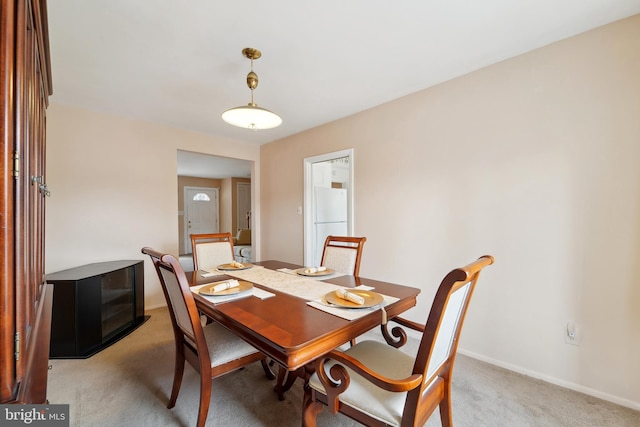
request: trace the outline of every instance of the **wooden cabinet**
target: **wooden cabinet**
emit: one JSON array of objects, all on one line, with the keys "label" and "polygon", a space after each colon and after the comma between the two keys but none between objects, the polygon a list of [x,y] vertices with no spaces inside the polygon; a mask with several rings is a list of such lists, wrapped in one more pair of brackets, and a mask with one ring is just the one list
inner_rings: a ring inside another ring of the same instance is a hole
[{"label": "wooden cabinet", "polygon": [[49,192],[46,185],[45,164],[45,132],[46,110],[51,93],[51,79],[46,4],[46,0],[1,0],[0,5],[0,403],[46,403],[46,395],[52,298],[51,285],[44,284],[44,226],[45,200]]},{"label": "wooden cabinet", "polygon": [[144,322],[144,266],[141,260],[124,260],[91,264],[47,275],[47,283],[54,285],[53,307],[50,352],[50,358],[86,358],[103,349],[129,333]]}]

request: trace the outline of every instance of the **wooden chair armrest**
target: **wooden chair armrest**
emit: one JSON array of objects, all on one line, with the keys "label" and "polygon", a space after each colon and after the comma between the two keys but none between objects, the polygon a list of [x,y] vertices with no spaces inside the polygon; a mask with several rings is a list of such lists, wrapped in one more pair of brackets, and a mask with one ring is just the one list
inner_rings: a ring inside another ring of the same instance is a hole
[{"label": "wooden chair armrest", "polygon": [[425,325],[415,322],[409,320],[398,316],[391,319],[391,320],[401,325],[414,330],[424,333],[425,327]]},{"label": "wooden chair armrest", "polygon": [[[403,392],[411,390],[415,388],[421,384],[422,378],[422,374],[413,374],[408,377],[401,379],[394,379],[386,377],[374,371],[363,364],[359,360],[340,351],[334,350],[319,359],[318,366],[316,371],[324,385],[330,384],[333,388],[342,379],[334,375],[334,371],[343,371],[345,379],[349,377],[344,367],[345,366],[349,368],[375,385],[385,390],[392,392]],[[332,378],[326,376],[325,363],[332,359],[339,363],[331,367],[330,371]]]},{"label": "wooden chair armrest", "polygon": [[[387,343],[388,344],[393,347],[398,348],[402,347],[407,341],[407,334],[402,328],[397,326],[392,328],[390,332],[388,329],[388,324],[381,324],[381,332]],[[402,326],[424,333],[425,326],[423,325],[398,316],[389,320],[397,323]]]},{"label": "wooden chair armrest", "polygon": [[[319,359],[316,363],[316,372],[325,389],[329,410],[335,414],[338,410],[338,396],[348,388],[350,381],[350,377],[346,367],[347,367],[373,384],[385,390],[392,392],[405,392],[413,389],[417,387],[421,384],[423,375],[419,374],[413,374],[408,377],[401,379],[394,379],[386,377],[376,372],[364,365],[358,360],[338,350],[334,350]],[[330,376],[326,373],[325,363],[332,359],[337,362],[330,368],[329,372]]]}]

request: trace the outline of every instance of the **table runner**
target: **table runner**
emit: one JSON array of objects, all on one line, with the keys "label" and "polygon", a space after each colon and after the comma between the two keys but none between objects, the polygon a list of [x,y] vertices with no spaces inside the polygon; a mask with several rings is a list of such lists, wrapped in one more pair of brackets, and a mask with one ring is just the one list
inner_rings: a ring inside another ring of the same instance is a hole
[{"label": "table runner", "polygon": [[303,276],[295,275],[268,269],[262,266],[255,266],[251,268],[244,270],[225,271],[225,273],[232,277],[247,281],[310,301],[321,298],[328,293],[343,287]]},{"label": "table runner", "polygon": [[[394,297],[383,295],[384,300],[381,306],[366,308],[343,308],[328,304],[323,297],[328,293],[344,287],[303,276],[294,275],[287,271],[277,271],[268,269],[261,266],[255,266],[249,270],[227,271],[228,275],[239,279],[248,281],[297,297],[307,300],[310,306],[328,313],[349,320],[353,320],[378,310],[384,311],[383,307],[398,300]],[[382,323],[386,323],[386,311],[382,316]],[[360,289],[372,290],[372,287],[361,286]]]},{"label": "table runner", "polygon": [[[325,275],[317,276],[316,275],[314,280],[324,281],[333,278],[340,277],[345,275],[347,274],[335,271],[333,273]],[[278,271],[283,272],[289,274],[297,276],[301,276],[297,272],[306,268],[295,269],[281,268],[276,271]],[[304,277],[310,278],[314,278],[314,276],[307,276],[301,275]]]}]

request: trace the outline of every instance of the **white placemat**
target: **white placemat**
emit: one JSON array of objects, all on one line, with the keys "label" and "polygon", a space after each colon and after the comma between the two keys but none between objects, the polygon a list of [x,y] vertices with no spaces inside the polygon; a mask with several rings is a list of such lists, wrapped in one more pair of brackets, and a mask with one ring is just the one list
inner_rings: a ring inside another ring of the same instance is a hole
[{"label": "white placemat", "polygon": [[[383,303],[375,307],[367,308],[343,308],[328,303],[323,297],[307,303],[309,305],[315,308],[336,316],[349,320],[357,319],[366,315],[374,311],[381,311],[381,323],[386,324],[387,319],[384,307],[397,301],[398,301],[398,298],[385,295],[382,295],[384,299]],[[351,289],[363,289],[364,287],[357,287]],[[370,287],[366,287],[367,288],[372,289]]]},{"label": "white placemat", "polygon": [[[214,305],[251,296],[254,296],[260,299],[264,299],[275,296],[275,294],[262,289],[258,288],[254,286],[251,291],[238,295],[218,296],[200,295],[205,298],[206,298],[214,304]],[[192,293],[197,294],[200,288],[204,286],[209,286],[212,284],[205,284],[203,285],[195,286],[191,287]]]}]

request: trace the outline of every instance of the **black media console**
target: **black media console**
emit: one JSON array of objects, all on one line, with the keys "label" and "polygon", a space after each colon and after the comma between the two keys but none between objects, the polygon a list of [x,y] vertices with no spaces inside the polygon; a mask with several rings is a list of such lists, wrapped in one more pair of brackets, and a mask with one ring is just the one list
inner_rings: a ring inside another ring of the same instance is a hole
[{"label": "black media console", "polygon": [[122,260],[90,264],[46,275],[46,282],[54,285],[51,329],[50,358],[87,358],[112,344],[137,328],[149,317],[144,315],[144,265],[142,260]]}]

